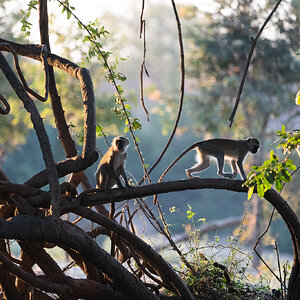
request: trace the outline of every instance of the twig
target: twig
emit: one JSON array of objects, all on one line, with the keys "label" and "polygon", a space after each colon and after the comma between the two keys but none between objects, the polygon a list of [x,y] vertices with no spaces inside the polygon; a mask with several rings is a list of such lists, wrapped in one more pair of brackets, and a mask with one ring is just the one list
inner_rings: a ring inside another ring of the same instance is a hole
[{"label": "twig", "polygon": [[[171,134],[164,148],[156,161],[150,168],[148,172],[150,174],[158,164],[161,160],[168,148],[171,143],[174,136],[176,132],[180,118],[182,110],[184,96],[185,74],[184,53],[182,34],[180,21],[178,15],[174,1],[175,0],[172,0],[172,4],[174,13],[175,15],[178,32],[178,36],[180,49],[180,68],[181,72],[180,95],[179,106],[176,120]],[[144,178],[139,182],[141,183],[146,179]]]},{"label": "twig", "polygon": [[255,37],[255,38],[251,37],[251,47],[244,67],[243,74],[238,90],[234,107],[230,116],[229,121],[230,122],[229,127],[231,127],[238,107],[242,93],[247,74],[252,57],[257,41],[267,24],[268,23],[280,4],[282,0],[279,0],[274,7],[269,15],[266,19]]},{"label": "twig", "polygon": [[269,222],[266,228],[262,234],[258,237],[254,246],[253,249],[256,254],[263,263],[269,270],[277,280],[281,283],[281,281],[280,279],[271,268],[258,252],[257,249],[256,249],[259,244],[260,241],[263,237],[268,231],[270,227],[273,217],[275,210],[275,208],[273,208],[269,221]]},{"label": "twig", "polygon": [[0,96],[0,101],[4,107],[4,108],[0,106],[0,113],[4,115],[7,115],[10,111],[10,106],[7,100],[1,95]]},{"label": "twig", "polygon": [[283,291],[287,288],[283,285],[285,284],[282,279],[281,271],[280,260],[279,253],[276,240],[274,242],[274,248],[276,252],[277,259],[278,269],[280,281],[281,287],[281,296],[283,296]]},{"label": "twig", "polygon": [[100,130],[103,136],[108,147],[110,147],[110,145],[106,137],[106,135],[103,130],[101,126],[97,123],[96,124]]},{"label": "twig", "polygon": [[142,22],[141,26],[143,30],[144,34],[143,45],[143,59],[140,68],[140,98],[142,106],[145,112],[147,117],[147,121],[149,122],[149,114],[147,109],[145,105],[144,99],[143,86],[143,70],[149,78],[149,74],[148,72],[145,64],[146,54],[146,29],[145,31],[146,24],[145,20],[142,20]]},{"label": "twig", "polygon": [[143,16],[144,12],[145,0],[142,0],[142,6],[140,18],[140,30],[139,37],[141,40],[143,29],[143,23],[144,19]]},{"label": "twig", "polygon": [[160,218],[164,226],[164,231],[163,231],[165,236],[169,242],[174,251],[176,251],[178,254],[183,264],[185,264],[185,265],[194,276],[196,276],[196,274],[195,270],[192,266],[187,260],[186,258],[181,251],[177,246],[173,239],[169,230],[168,225],[165,220],[165,219],[161,210],[160,204],[157,202],[158,211],[159,211]]}]

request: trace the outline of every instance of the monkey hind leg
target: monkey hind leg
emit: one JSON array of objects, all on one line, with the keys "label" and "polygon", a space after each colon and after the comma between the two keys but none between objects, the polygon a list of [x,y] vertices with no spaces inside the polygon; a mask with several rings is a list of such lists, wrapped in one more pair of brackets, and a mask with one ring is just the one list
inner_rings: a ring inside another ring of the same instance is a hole
[{"label": "monkey hind leg", "polygon": [[188,178],[193,178],[192,173],[195,173],[200,172],[206,169],[210,166],[210,162],[209,157],[208,155],[200,155],[202,154],[198,152],[198,159],[201,160],[200,162],[191,168],[185,170],[186,174],[187,174]]}]

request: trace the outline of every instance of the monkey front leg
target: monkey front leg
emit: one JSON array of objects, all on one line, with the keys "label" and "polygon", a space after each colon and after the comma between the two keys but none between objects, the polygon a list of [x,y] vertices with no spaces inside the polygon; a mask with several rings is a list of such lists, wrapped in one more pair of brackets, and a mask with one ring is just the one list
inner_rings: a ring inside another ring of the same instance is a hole
[{"label": "monkey front leg", "polygon": [[247,177],[244,171],[243,166],[243,162],[242,160],[238,160],[237,163],[237,164],[239,168],[240,174],[243,180],[246,180]]},{"label": "monkey front leg", "polygon": [[111,174],[114,179],[116,183],[119,188],[124,188],[124,187],[121,182],[120,179],[120,178],[116,171],[113,169],[111,172]]},{"label": "monkey front leg", "polygon": [[230,162],[233,175],[232,179],[234,177],[236,177],[237,173],[238,173],[236,161],[235,160],[231,160]]},{"label": "monkey front leg", "polygon": [[217,158],[218,170],[218,174],[226,178],[232,178],[236,176],[237,175],[235,175],[231,173],[224,173],[224,154],[221,155],[217,157],[215,158]]},{"label": "monkey front leg", "polygon": [[121,175],[123,178],[124,179],[126,188],[131,188],[131,186],[129,185],[125,170],[123,167],[121,170]]}]

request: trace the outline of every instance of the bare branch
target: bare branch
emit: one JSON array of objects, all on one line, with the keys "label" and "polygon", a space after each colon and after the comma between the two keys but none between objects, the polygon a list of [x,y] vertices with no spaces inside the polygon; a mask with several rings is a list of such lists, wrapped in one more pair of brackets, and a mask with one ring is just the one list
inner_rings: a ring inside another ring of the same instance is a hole
[{"label": "bare branch", "polygon": [[143,35],[143,57],[142,62],[140,66],[140,98],[142,106],[145,112],[147,117],[147,121],[149,122],[149,114],[147,109],[145,105],[144,98],[143,79],[144,70],[146,74],[149,77],[145,62],[146,58],[146,22],[144,18],[143,17],[144,11],[144,7],[145,3],[144,0],[142,2],[142,7],[140,19],[140,40],[142,37],[142,33]]},{"label": "bare branch", "polygon": [[1,95],[0,96],[0,101],[4,107],[4,108],[0,106],[0,113],[4,115],[8,114],[10,111],[10,106],[7,100]]},{"label": "bare branch", "polygon": [[[177,115],[172,132],[164,148],[156,161],[150,168],[148,172],[150,174],[153,170],[158,164],[161,160],[168,148],[171,143],[174,136],[179,123],[180,118],[182,110],[184,95],[185,73],[184,56],[184,52],[182,35],[181,26],[179,18],[174,0],[172,0],[172,4],[176,20],[178,32],[178,36],[180,49],[180,62],[181,76],[180,91],[180,95],[179,106]],[[140,182],[144,181],[144,177]]]},{"label": "bare branch", "polygon": [[134,245],[135,251],[142,257],[156,270],[163,280],[169,284],[171,289],[178,292],[182,297],[184,299],[193,299],[191,294],[185,285],[176,273],[168,263],[155,251],[146,243],[141,239],[122,226],[115,222],[109,219],[104,216],[93,211],[78,205],[70,205],[69,210],[74,213],[82,216],[87,219],[92,221],[114,232],[130,245]]},{"label": "bare branch", "polygon": [[[90,74],[88,70],[80,67],[74,63],[66,59],[53,54],[49,53],[47,60],[48,64],[54,67],[56,67],[66,72],[80,81],[81,87],[82,99],[84,110],[84,133],[83,156],[85,159],[89,155],[93,156],[96,148],[95,121],[95,100],[92,80]],[[1,43],[9,43],[13,47],[17,54],[41,61],[40,53],[41,53],[41,45],[24,45],[8,41],[0,38],[0,50],[8,51]]]},{"label": "bare branch", "polygon": [[238,107],[242,93],[247,74],[252,57],[257,41],[266,26],[282,1],[283,0],[279,0],[274,7],[269,15],[264,22],[260,29],[255,38],[251,38],[251,45],[250,49],[244,68],[243,74],[238,90],[234,107],[230,116],[229,121],[230,122],[229,127],[231,127]]}]

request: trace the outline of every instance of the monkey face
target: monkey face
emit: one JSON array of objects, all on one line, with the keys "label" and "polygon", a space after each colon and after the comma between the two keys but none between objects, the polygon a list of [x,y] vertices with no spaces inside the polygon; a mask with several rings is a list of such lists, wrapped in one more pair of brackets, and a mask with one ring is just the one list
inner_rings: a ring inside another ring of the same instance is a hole
[{"label": "monkey face", "polygon": [[122,152],[126,151],[126,150],[129,145],[129,140],[127,138],[120,136],[115,138],[114,137],[113,143],[117,148],[118,150]]},{"label": "monkey face", "polygon": [[258,139],[254,138],[249,138],[248,140],[249,146],[249,150],[252,154],[256,154],[258,150],[260,147],[260,141]]},{"label": "monkey face", "polygon": [[259,145],[254,145],[252,151],[251,152],[252,154],[256,154],[258,150],[260,147]]}]

